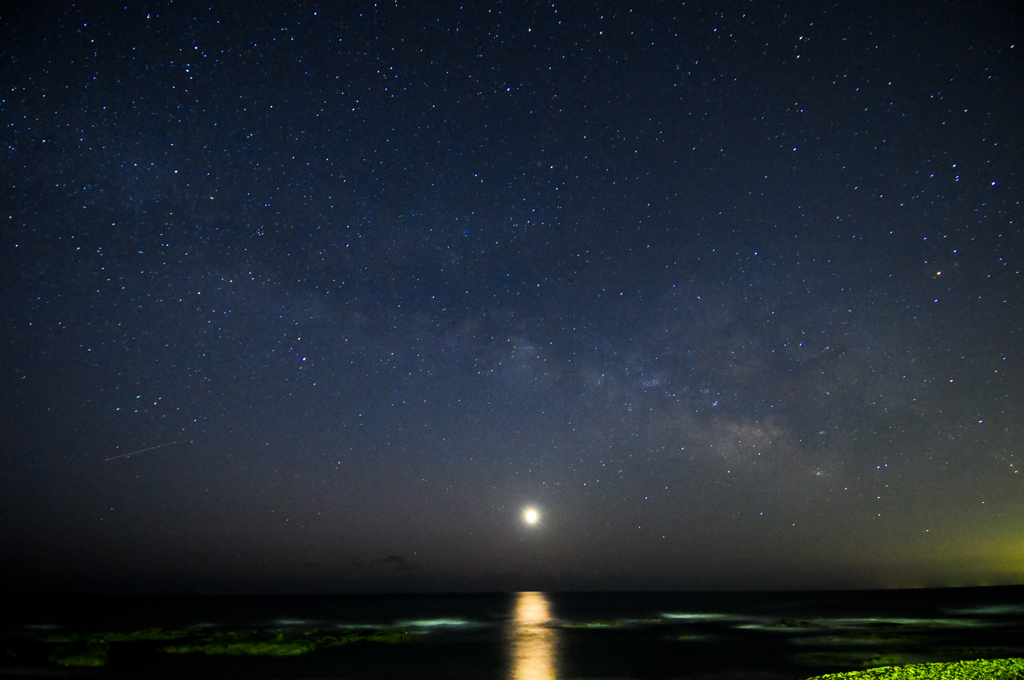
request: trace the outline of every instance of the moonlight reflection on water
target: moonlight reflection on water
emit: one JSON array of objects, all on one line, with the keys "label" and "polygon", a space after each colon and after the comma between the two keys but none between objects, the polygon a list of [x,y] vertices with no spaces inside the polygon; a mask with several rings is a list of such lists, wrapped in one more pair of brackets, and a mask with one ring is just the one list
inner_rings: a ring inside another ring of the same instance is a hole
[{"label": "moonlight reflection on water", "polygon": [[556,676],[556,666],[557,630],[550,627],[549,601],[543,592],[519,592],[517,596],[514,619],[510,633],[512,652],[512,665],[509,676],[511,680],[554,680]]}]

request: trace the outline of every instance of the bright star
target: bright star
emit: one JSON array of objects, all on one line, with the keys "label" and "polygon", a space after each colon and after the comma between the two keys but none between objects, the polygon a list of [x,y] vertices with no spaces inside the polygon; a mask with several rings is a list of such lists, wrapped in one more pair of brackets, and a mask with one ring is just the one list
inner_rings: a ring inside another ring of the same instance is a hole
[{"label": "bright star", "polygon": [[529,508],[524,511],[523,517],[527,524],[533,525],[538,523],[539,519],[539,513],[534,508]]}]

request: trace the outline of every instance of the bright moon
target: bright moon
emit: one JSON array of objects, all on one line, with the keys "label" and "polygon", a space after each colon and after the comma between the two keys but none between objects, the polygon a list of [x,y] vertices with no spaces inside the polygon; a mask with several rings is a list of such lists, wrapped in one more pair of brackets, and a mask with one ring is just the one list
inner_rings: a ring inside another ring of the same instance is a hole
[{"label": "bright moon", "polygon": [[527,523],[532,525],[537,523],[539,520],[539,515],[536,510],[531,508],[526,510],[523,515],[524,519]]}]

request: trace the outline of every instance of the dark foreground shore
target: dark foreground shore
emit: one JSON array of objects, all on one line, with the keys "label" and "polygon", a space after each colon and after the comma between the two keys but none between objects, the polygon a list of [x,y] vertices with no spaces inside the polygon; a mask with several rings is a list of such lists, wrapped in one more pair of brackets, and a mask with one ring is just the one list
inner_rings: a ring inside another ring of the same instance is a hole
[{"label": "dark foreground shore", "polygon": [[1024,680],[1024,587],[934,590],[809,593],[542,593],[248,598],[44,598],[0,615],[0,675],[9,677],[49,675],[114,679],[146,677],[156,680],[244,677],[250,680],[278,680],[307,678],[377,680],[398,677],[432,677],[453,680],[506,680],[510,678],[670,680],[863,680],[917,678]]}]

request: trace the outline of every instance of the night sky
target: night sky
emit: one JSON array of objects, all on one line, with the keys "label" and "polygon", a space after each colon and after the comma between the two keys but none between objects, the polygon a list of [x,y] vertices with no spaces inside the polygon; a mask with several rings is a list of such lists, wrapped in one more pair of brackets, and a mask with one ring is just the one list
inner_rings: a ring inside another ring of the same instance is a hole
[{"label": "night sky", "polygon": [[0,539],[4,588],[66,591],[264,593],[536,589],[745,589],[1024,584],[1024,184],[1024,14],[1008,2],[738,2],[383,4],[379,3],[177,4],[10,3],[0,18],[0,370]]}]

